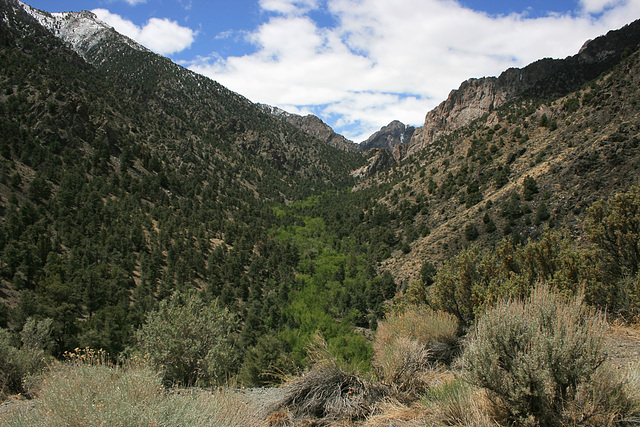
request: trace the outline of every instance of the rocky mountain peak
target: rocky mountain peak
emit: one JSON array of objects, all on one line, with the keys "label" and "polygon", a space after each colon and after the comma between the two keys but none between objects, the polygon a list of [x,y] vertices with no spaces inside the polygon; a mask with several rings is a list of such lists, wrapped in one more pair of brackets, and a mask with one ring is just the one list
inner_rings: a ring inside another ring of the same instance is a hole
[{"label": "rocky mountain peak", "polygon": [[360,145],[363,152],[375,148],[380,148],[385,149],[392,153],[394,158],[398,159],[404,156],[405,151],[403,145],[407,144],[411,139],[415,131],[415,127],[406,125],[396,120],[383,127],[377,132],[372,135]]},{"label": "rocky mountain peak", "polygon": [[488,77],[467,80],[449,94],[448,98],[434,109],[427,113],[423,127],[417,129],[407,147],[406,155],[411,155],[427,147],[438,138],[448,134],[495,110],[508,102],[518,98],[541,99],[563,96],[596,77],[616,64],[627,49],[635,49],[640,43],[640,21],[636,21],[618,30],[611,31],[606,35],[585,43],[576,55],[563,59],[541,59],[521,69],[515,68],[508,69],[498,77]]},{"label": "rocky mountain peak", "polygon": [[145,47],[128,38],[118,34],[114,29],[104,22],[98,19],[94,13],[88,11],[74,12],[50,13],[38,10],[21,2],[17,3],[32,17],[87,61],[87,55],[94,47],[103,43],[107,40],[114,37],[118,38],[132,48],[142,51],[149,51]]}]

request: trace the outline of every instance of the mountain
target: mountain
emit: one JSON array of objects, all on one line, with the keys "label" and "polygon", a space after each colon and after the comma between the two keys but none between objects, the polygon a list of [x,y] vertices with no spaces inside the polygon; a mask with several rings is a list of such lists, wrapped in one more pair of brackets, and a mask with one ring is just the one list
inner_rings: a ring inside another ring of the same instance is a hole
[{"label": "mountain", "polygon": [[366,151],[372,148],[383,148],[388,150],[397,160],[405,156],[404,152],[406,151],[403,145],[409,143],[415,131],[414,126],[407,126],[396,120],[383,127],[372,135],[365,141],[361,143],[361,150]]},{"label": "mountain", "polygon": [[529,65],[522,69],[513,68],[505,71],[498,77],[489,77],[478,79],[468,79],[458,89],[451,92],[446,100],[426,115],[424,126],[418,129],[410,142],[406,154],[410,155],[426,148],[437,139],[465,126],[477,119],[494,111],[509,102],[520,99],[548,99],[566,95],[617,64],[623,54],[629,50],[635,50],[640,40],[640,22],[636,22],[585,43],[578,54],[562,60],[543,59]]},{"label": "mountain", "polygon": [[[202,136],[224,135],[234,139],[238,149],[258,154],[279,169],[301,174],[321,177],[318,168],[328,171],[331,167],[323,162],[332,156],[325,152],[328,148],[316,140],[297,133],[294,128],[273,120],[258,107],[240,95],[229,90],[209,79],[178,66],[166,58],[157,55],[117,32],[99,20],[90,12],[72,12],[51,14],[20,4],[18,8],[25,11],[89,63],[110,77],[127,86],[132,100],[145,105],[146,109],[168,115],[172,123],[166,123],[174,129]],[[325,175],[322,179],[334,180]],[[310,161],[319,163],[311,166]]]},{"label": "mountain", "polygon": [[368,163],[350,173],[354,178],[365,178],[374,176],[379,173],[388,169],[396,164],[396,161],[388,148],[369,148],[366,153],[368,157]]},{"label": "mountain", "polygon": [[0,257],[0,326],[19,330],[28,318],[53,318],[51,352],[57,356],[80,345],[101,348],[116,356],[131,342],[133,332],[159,301],[178,291],[200,290],[210,300],[218,298],[244,321],[241,335],[244,348],[252,348],[260,336],[288,327],[297,328],[297,317],[289,313],[289,290],[297,287],[295,268],[300,257],[299,247],[274,233],[281,223],[283,209],[313,196],[350,187],[355,181],[348,173],[366,162],[360,154],[341,151],[264,112],[262,108],[211,80],[183,68],[151,52],[104,25],[88,12],[53,14],[32,9],[16,0],[1,0],[0,5]]},{"label": "mountain", "polygon": [[330,146],[349,152],[356,153],[361,151],[361,146],[350,141],[343,136],[338,134],[328,125],[315,115],[310,115],[302,116],[290,113],[278,108],[264,104],[260,104],[260,107],[266,112],[274,116],[282,119],[299,129]]},{"label": "mountain", "polygon": [[494,246],[506,238],[519,243],[534,241],[548,228],[567,230],[578,241],[586,239],[581,225],[589,207],[595,202],[626,190],[640,180],[640,134],[638,104],[640,95],[637,89],[640,77],[640,21],[589,42],[578,55],[562,60],[541,60],[520,70],[507,70],[500,77],[466,81],[445,101],[427,114],[425,125],[417,130],[409,144],[407,156],[394,168],[359,183],[359,188],[393,184],[382,198],[396,215],[407,218],[404,227],[398,230],[405,246],[383,262],[380,268],[390,270],[397,281],[407,286],[418,278],[421,267],[426,263],[440,264],[469,245]]}]

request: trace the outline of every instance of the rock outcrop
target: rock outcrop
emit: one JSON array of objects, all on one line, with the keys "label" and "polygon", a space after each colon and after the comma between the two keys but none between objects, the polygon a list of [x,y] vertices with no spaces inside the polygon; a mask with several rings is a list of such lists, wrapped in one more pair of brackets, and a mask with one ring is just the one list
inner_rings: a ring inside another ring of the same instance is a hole
[{"label": "rock outcrop", "polygon": [[606,35],[585,43],[578,54],[561,60],[543,59],[535,62],[521,69],[515,68],[508,69],[498,77],[488,77],[477,79],[470,79],[462,83],[458,89],[451,92],[447,99],[426,115],[424,126],[417,129],[407,147],[406,155],[411,155],[427,147],[438,138],[448,134],[491,112],[512,100],[519,98],[530,98],[545,99],[563,96],[616,65],[627,49],[635,49],[640,43],[640,21],[636,21],[618,30],[611,31]]},{"label": "rock outcrop", "polygon": [[393,166],[396,162],[390,152],[385,148],[372,148],[369,152],[370,156],[366,165],[352,172],[351,175],[356,178],[365,178],[373,176],[380,172]]}]

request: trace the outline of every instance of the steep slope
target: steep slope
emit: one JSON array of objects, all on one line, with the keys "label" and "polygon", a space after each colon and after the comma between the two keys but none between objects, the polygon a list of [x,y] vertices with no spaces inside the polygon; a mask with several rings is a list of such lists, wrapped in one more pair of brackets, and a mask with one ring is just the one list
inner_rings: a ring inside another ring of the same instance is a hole
[{"label": "steep slope", "polygon": [[424,125],[416,131],[409,144],[406,154],[410,155],[426,148],[437,139],[465,126],[484,115],[492,112],[508,102],[518,99],[538,99],[553,98],[566,95],[617,64],[624,52],[628,50],[635,50],[640,42],[640,21],[636,21],[618,30],[612,31],[607,34],[585,44],[578,54],[561,60],[543,59],[529,65],[522,69],[513,68],[505,71],[498,77],[490,77],[466,80],[457,90],[452,91],[447,99],[426,115]]},{"label": "steep slope", "polygon": [[268,113],[274,116],[282,119],[299,129],[307,133],[313,137],[331,146],[347,152],[361,152],[361,147],[347,139],[343,136],[338,134],[328,125],[316,116],[311,114],[304,116],[293,114],[272,106],[261,104],[261,108]]},{"label": "steep slope", "polygon": [[[109,27],[89,12],[50,14],[19,4],[33,17],[88,62],[128,88],[132,101],[141,103],[153,113],[161,110],[170,117],[169,127],[184,133],[192,133],[197,138],[228,137],[244,151],[258,154],[279,169],[314,179],[333,181],[332,168],[328,163],[334,156],[326,146],[286,125],[274,120],[245,98],[204,77],[183,68],[160,56],[153,53]],[[180,146],[170,148],[171,151],[180,150]],[[345,164],[340,164],[337,169],[342,170]]]},{"label": "steep slope", "polygon": [[[404,226],[397,231],[405,245],[381,265],[382,270],[389,269],[397,280],[405,284],[417,279],[421,266],[428,262],[438,264],[472,242],[490,246],[505,237],[518,242],[536,239],[545,228],[564,227],[577,239],[582,239],[581,222],[588,207],[596,201],[620,192],[637,183],[640,177],[640,114],[637,106],[640,101],[640,52],[628,49],[621,60],[598,78],[563,96],[549,100],[552,89],[544,89],[537,100],[532,92],[527,100],[513,100],[444,136],[437,137],[425,148],[416,152],[390,171],[370,180],[369,185],[394,183],[384,198],[394,213],[404,218]],[[633,25],[637,32],[621,43],[628,48],[627,39],[637,40],[638,25]],[[611,46],[612,50],[620,51],[620,47]],[[427,229],[429,233],[415,233]]]},{"label": "steep slope", "polygon": [[100,24],[88,12],[55,17],[42,12],[38,21],[14,0],[0,0],[0,229],[0,326],[20,329],[28,317],[53,318],[54,355],[79,346],[102,348],[116,355],[130,342],[133,331],[158,301],[177,291],[202,290],[207,299],[219,298],[243,319],[266,319],[243,323],[243,347],[250,348],[264,331],[276,328],[285,305],[274,302],[278,294],[287,302],[287,286],[292,286],[298,247],[275,240],[268,232],[280,222],[272,204],[299,201],[311,195],[352,185],[349,171],[365,163],[361,155],[335,149],[283,121],[270,116],[244,98],[137,45]]}]

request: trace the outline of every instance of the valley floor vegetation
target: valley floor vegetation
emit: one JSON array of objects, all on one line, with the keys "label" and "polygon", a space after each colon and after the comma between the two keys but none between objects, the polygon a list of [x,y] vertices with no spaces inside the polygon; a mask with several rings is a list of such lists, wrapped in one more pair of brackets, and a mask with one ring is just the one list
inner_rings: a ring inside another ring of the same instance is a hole
[{"label": "valley floor vegetation", "polygon": [[[278,368],[296,361],[280,352],[270,352],[277,340],[251,356],[272,367],[272,378],[280,376],[282,383],[270,399],[257,401],[237,387],[244,374],[238,368],[241,338],[237,316],[215,300],[207,301],[200,292],[176,292],[148,314],[135,335],[135,342],[115,364],[105,352],[86,349],[65,354],[65,361],[54,361],[47,353],[51,321],[30,319],[17,337],[5,329],[1,330],[0,364],[3,374],[3,391],[35,397],[35,405],[3,415],[3,422],[14,425],[173,425],[178,418],[188,425],[396,425],[441,425],[592,426],[631,425],[640,422],[640,363],[613,366],[608,359],[605,337],[610,321],[631,320],[638,314],[638,252],[640,224],[640,186],[593,205],[584,223],[591,242],[578,245],[557,231],[548,231],[538,240],[520,246],[504,240],[493,252],[470,246],[438,268],[426,267],[422,280],[394,298],[372,336],[367,363],[357,363],[344,352],[346,347],[326,339],[320,328],[308,337],[304,350],[306,367],[292,374]],[[270,372],[251,373],[259,377]]]}]

